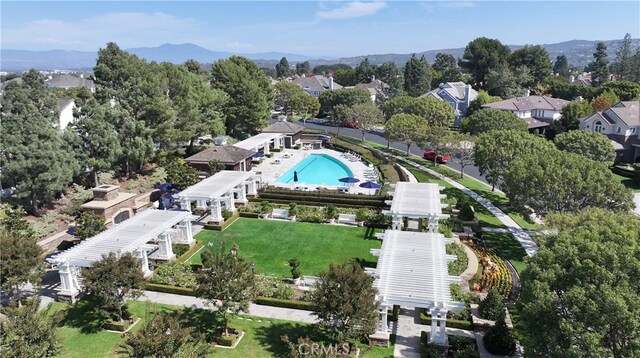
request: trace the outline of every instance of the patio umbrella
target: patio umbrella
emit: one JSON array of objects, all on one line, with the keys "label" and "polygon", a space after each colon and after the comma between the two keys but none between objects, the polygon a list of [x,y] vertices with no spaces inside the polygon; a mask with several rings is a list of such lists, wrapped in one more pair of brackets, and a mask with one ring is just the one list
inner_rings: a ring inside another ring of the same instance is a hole
[{"label": "patio umbrella", "polygon": [[[367,181],[360,184],[359,183],[359,187],[370,189],[377,189],[381,187],[381,185],[375,182],[369,181]],[[371,192],[370,193],[371,195]]]},{"label": "patio umbrella", "polygon": [[338,181],[344,183],[349,184],[353,184],[359,182],[360,180],[356,178],[352,177],[344,177],[346,178],[342,178],[338,179]]},{"label": "patio umbrella", "polygon": [[298,182],[299,178],[298,180],[298,175],[297,171],[294,171],[293,180],[294,182]]},{"label": "patio umbrella", "polygon": [[254,153],[252,157],[255,158],[261,158],[265,157],[265,154],[261,152],[258,152]]},{"label": "patio umbrella", "polygon": [[156,189],[158,189],[162,191],[165,191],[170,190],[175,188],[175,184],[171,183],[162,183],[164,184],[160,184],[156,185]]}]

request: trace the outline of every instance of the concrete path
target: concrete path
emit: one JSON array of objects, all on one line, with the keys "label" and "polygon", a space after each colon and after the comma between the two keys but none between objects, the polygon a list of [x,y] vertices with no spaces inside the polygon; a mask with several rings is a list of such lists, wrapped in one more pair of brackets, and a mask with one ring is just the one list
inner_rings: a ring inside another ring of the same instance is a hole
[{"label": "concrete path", "polygon": [[[312,315],[310,311],[300,310],[285,308],[250,304],[247,314],[258,317],[276,319],[287,320],[308,323],[316,323],[316,317]],[[216,309],[206,305],[204,300],[194,297],[149,291],[144,291],[144,295],[138,300],[193,308],[210,309]]]},{"label": "concrete path", "polygon": [[468,195],[477,201],[501,221],[508,229],[508,230],[521,245],[524,249],[528,256],[532,256],[537,252],[538,248],[537,244],[531,239],[528,233],[524,230],[512,219],[489,201],[456,181],[441,174],[433,170],[408,159],[397,155],[389,154],[391,156],[399,160],[403,161],[444,181]]},{"label": "concrete path", "polygon": [[640,192],[636,192],[635,194],[634,192],[634,198],[635,208],[634,210],[635,214],[640,216]]},{"label": "concrete path", "polygon": [[401,308],[397,323],[395,327],[396,341],[394,348],[394,357],[411,358],[420,358],[420,338],[421,332],[426,326],[419,325],[419,309],[415,308],[409,309]]},{"label": "concrete path", "polygon": [[479,260],[471,248],[464,244],[460,243],[462,246],[466,255],[468,259],[468,264],[465,270],[460,276],[461,281],[460,285],[463,292],[469,294],[474,294],[484,298],[483,293],[477,292],[472,292],[470,288],[468,283],[478,271],[478,266]]}]

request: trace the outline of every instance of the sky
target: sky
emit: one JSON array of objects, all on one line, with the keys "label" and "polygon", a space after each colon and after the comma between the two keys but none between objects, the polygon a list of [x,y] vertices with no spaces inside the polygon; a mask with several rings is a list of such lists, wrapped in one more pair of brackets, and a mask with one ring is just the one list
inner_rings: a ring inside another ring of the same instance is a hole
[{"label": "sky", "polygon": [[469,41],[482,36],[499,39],[502,43],[512,45],[553,43],[577,39],[588,40],[605,40],[620,39],[628,32],[634,38],[640,37],[640,1],[456,1],[247,1],[197,1],[193,2],[155,1],[2,1],[0,5],[0,49],[45,50],[57,49],[95,51],[113,40],[122,48],[151,47],[167,43],[193,43],[212,50],[240,53],[280,52],[322,57],[342,57],[373,54],[422,52],[428,50],[465,47]]}]

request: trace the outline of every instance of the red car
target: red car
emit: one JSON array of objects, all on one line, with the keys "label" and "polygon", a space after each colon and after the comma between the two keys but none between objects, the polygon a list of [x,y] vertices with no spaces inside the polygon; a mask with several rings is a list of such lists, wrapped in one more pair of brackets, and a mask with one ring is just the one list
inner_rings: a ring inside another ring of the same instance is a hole
[{"label": "red car", "polygon": [[435,157],[437,163],[441,164],[445,164],[449,162],[450,161],[450,157],[445,155],[446,156],[439,155],[438,154],[436,158],[436,151],[424,151],[423,158],[427,160],[433,161]]}]

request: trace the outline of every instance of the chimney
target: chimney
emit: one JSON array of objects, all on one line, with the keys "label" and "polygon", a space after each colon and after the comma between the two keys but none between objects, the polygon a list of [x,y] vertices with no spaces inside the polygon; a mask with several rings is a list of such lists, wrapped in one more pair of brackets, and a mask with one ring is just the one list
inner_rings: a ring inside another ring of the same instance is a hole
[{"label": "chimney", "polygon": [[375,75],[372,75],[371,80],[372,83],[375,83],[376,79]]},{"label": "chimney", "polygon": [[329,86],[329,90],[333,90],[334,89],[333,78],[331,74],[328,78]]},{"label": "chimney", "polygon": [[467,107],[468,108],[470,104],[470,97],[471,85],[467,84],[468,85],[465,85],[464,94],[465,112]]},{"label": "chimney", "polygon": [[218,136],[213,139],[214,146],[223,146],[227,145],[227,138],[224,136]]},{"label": "chimney", "polygon": [[570,84],[571,83],[575,82],[575,76],[573,75],[571,75],[569,79]]},{"label": "chimney", "polygon": [[529,97],[530,95],[530,91],[531,90],[527,89],[524,91],[524,97]]}]

